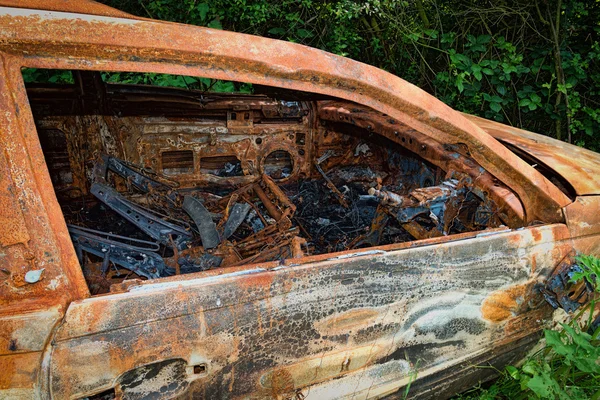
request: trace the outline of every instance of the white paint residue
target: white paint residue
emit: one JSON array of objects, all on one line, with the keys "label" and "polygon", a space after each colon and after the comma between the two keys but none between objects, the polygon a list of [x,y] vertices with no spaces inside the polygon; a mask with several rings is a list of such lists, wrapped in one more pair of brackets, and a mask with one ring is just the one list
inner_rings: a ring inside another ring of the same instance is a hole
[{"label": "white paint residue", "polygon": [[[142,376],[143,380],[143,383],[137,386],[127,387],[127,393],[134,393],[147,396],[156,393],[160,393],[162,388],[168,387],[168,385],[174,382],[177,376],[176,363],[171,363],[161,369],[155,376],[148,378]],[[145,371],[140,369],[139,374],[148,373]]]},{"label": "white paint residue", "polygon": [[0,15],[6,15],[14,17],[38,17],[45,20],[58,20],[65,19],[70,20],[77,19],[89,22],[99,22],[126,25],[134,25],[141,22],[133,19],[120,18],[101,16],[63,12],[48,11],[31,9],[25,9],[6,7],[0,7]]},{"label": "white paint residue", "polygon": [[357,257],[368,255],[385,254],[386,252],[387,251],[379,250],[371,250],[367,251],[359,252],[348,254],[346,254],[334,257],[327,259],[328,261],[345,259]]},{"label": "white paint residue", "polygon": [[51,280],[47,286],[47,288],[51,290],[55,290],[59,287],[61,283],[59,278],[55,278]]},{"label": "white paint residue", "polygon": [[266,271],[264,268],[256,268],[256,269],[240,271],[231,273],[196,279],[182,281],[158,283],[130,287],[129,292],[149,292],[168,289],[178,287],[187,287],[217,282],[227,278],[246,275]]},{"label": "white paint residue", "polygon": [[45,269],[43,268],[39,270],[33,270],[29,271],[26,273],[24,278],[25,282],[32,284],[37,282],[40,280],[43,273]]}]

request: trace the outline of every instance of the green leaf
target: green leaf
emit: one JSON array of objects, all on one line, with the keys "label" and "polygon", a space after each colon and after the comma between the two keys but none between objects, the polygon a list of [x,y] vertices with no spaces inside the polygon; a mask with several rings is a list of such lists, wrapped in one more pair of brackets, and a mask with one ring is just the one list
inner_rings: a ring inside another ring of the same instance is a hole
[{"label": "green leaf", "polygon": [[569,345],[565,344],[562,340],[559,332],[552,330],[545,330],[544,333],[546,342],[549,347],[555,352],[560,355],[564,356],[568,358],[572,358],[572,356],[574,349]]},{"label": "green leaf", "polygon": [[209,88],[212,82],[210,78],[199,78],[199,80],[203,86],[205,90]]},{"label": "green leaf", "polygon": [[521,107],[529,106],[531,104],[531,100],[527,98],[524,99],[520,100],[518,104],[519,104],[520,108]]},{"label": "green leaf", "polygon": [[438,36],[439,31],[432,29],[425,29],[424,32],[426,35],[433,39],[436,39]]},{"label": "green leaf", "polygon": [[470,46],[470,50],[474,52],[484,52],[486,51],[486,47],[482,45],[478,44]]},{"label": "green leaf", "polygon": [[212,88],[212,91],[222,93],[228,93],[235,92],[235,86],[232,82],[216,81]]},{"label": "green leaf", "polygon": [[446,33],[442,34],[441,39],[441,43],[452,43],[454,40],[456,34],[454,33],[456,32],[449,32],[451,33]]},{"label": "green leaf", "polygon": [[209,5],[206,3],[201,3],[196,6],[197,10],[202,21],[204,21],[209,10]]},{"label": "green leaf", "polygon": [[286,33],[286,30],[282,28],[278,27],[274,28],[272,28],[269,30],[268,31],[269,34],[276,35],[282,35]]},{"label": "green leaf", "polygon": [[509,374],[513,379],[518,380],[520,376],[519,371],[516,367],[509,365],[505,367],[507,368],[506,369]]},{"label": "green leaf", "polygon": [[466,56],[463,54],[450,52],[450,57],[453,63],[459,65],[463,68],[467,67],[471,64],[471,60]]},{"label": "green leaf", "polygon": [[542,372],[541,374],[533,376],[528,382],[527,385],[533,392],[542,398],[551,399],[556,398],[553,396],[555,392],[554,387],[557,383],[551,378],[549,374]]},{"label": "green leaf", "polygon": [[494,71],[492,69],[488,68],[483,68],[482,71],[484,74],[489,75],[493,75],[494,73]]},{"label": "green leaf", "polygon": [[537,369],[536,367],[536,363],[533,361],[529,360],[521,368],[523,372],[528,374],[531,375],[535,374]]},{"label": "green leaf", "polygon": [[464,87],[462,78],[461,76],[459,80],[457,77],[456,85],[460,93],[462,93],[464,89]]},{"label": "green leaf", "polygon": [[503,70],[505,74],[511,74],[509,73],[517,72],[517,69],[514,65],[510,65],[506,63],[503,63]]},{"label": "green leaf", "polygon": [[216,18],[210,22],[207,26],[210,28],[222,30],[222,25],[219,19],[217,18]]},{"label": "green leaf", "polygon": [[414,33],[410,33],[406,36],[411,40],[413,41],[417,41],[421,38],[420,37],[418,34]]},{"label": "green leaf", "polygon": [[305,29],[301,28],[296,31],[297,36],[303,39],[313,37],[314,35],[313,33]]},{"label": "green leaf", "polygon": [[476,41],[480,44],[485,44],[489,43],[491,39],[491,35],[481,35],[477,37]]},{"label": "green leaf", "polygon": [[502,108],[502,107],[499,103],[493,102],[491,102],[490,105],[490,109],[494,111],[495,112],[500,112]]}]

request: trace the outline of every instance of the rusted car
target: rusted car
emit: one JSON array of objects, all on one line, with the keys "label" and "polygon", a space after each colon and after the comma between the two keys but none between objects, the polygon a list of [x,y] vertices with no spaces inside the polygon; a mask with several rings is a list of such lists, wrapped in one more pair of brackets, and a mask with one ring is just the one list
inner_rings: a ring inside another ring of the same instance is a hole
[{"label": "rusted car", "polygon": [[[587,301],[586,288],[568,283],[578,253],[600,255],[600,155],[539,135],[454,111],[418,88],[377,68],[300,45],[235,33],[138,18],[93,2],[0,0],[0,206],[0,399],[103,399],[188,398],[359,399],[393,397],[445,398],[493,375],[494,369],[519,360],[533,347],[556,306],[571,311]],[[114,83],[106,78],[118,73],[200,77],[211,83],[203,90]],[[25,83],[23,71],[61,70],[72,78],[62,83]],[[210,84],[227,81],[251,83],[251,93],[211,93]]]}]

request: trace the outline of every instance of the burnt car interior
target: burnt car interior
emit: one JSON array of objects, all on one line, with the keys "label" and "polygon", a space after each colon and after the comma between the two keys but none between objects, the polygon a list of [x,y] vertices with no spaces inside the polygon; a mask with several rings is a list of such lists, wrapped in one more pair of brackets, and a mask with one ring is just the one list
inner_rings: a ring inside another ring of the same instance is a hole
[{"label": "burnt car interior", "polygon": [[25,84],[49,172],[77,254],[92,295],[111,292],[111,287],[132,279],[143,280],[270,261],[281,261],[321,254],[373,247],[501,227],[516,228],[523,226],[523,206],[514,193],[473,161],[464,146],[438,143],[384,115],[363,106],[315,94],[255,86],[252,94],[228,94],[160,86],[106,83],[99,72],[71,71],[74,84]]}]

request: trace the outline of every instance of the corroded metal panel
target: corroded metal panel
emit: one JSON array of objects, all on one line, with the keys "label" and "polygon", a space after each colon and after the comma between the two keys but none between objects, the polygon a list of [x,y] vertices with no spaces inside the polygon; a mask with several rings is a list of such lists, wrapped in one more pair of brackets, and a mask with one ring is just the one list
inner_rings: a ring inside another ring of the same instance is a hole
[{"label": "corroded metal panel", "polygon": [[123,18],[142,19],[116,9],[91,0],[79,0],[75,1],[61,0],[47,1],[49,0],[3,0],[1,3],[3,6],[54,11],[60,11],[77,13],[104,16],[109,16]]},{"label": "corroded metal panel", "polygon": [[[103,296],[72,303],[53,342],[49,366],[50,386],[54,397],[82,396],[115,387],[118,393],[134,390],[123,383],[123,378],[139,367],[160,368],[166,360],[185,360],[185,382],[177,393],[186,398],[194,394],[210,398],[266,398],[292,395],[298,392],[307,397],[317,399],[356,395],[360,398],[370,398],[393,392],[406,385],[415,370],[420,379],[485,353],[495,347],[534,333],[551,310],[541,304],[535,288],[571,250],[565,225],[550,225],[395,251],[379,250],[344,254],[308,264],[270,267],[257,265],[221,276],[134,285],[125,293]],[[165,382],[147,381],[135,387],[146,394],[181,379],[172,378],[181,361],[174,361],[169,373],[160,369]]]},{"label": "corroded metal panel", "polygon": [[600,154],[581,147],[569,144],[547,136],[526,131],[521,129],[467,114],[462,114],[495,138],[506,142],[524,150],[554,170],[569,182],[573,187],[578,195],[595,195],[600,194]]},{"label": "corroded metal panel", "polygon": [[65,305],[74,298],[83,298],[88,292],[67,234],[59,207],[56,202],[41,150],[36,135],[31,114],[26,107],[27,99],[20,75],[20,64],[10,64],[3,57],[0,61],[0,124],[0,152],[0,202],[2,230],[0,237],[0,372],[0,397],[15,398],[32,398],[35,388],[43,351],[51,331],[62,315]]},{"label": "corroded metal panel", "polygon": [[568,227],[573,238],[574,248],[582,254],[594,255],[600,258],[600,196],[580,196],[571,204],[565,208],[565,213]]}]

